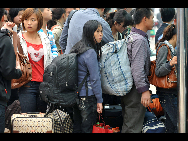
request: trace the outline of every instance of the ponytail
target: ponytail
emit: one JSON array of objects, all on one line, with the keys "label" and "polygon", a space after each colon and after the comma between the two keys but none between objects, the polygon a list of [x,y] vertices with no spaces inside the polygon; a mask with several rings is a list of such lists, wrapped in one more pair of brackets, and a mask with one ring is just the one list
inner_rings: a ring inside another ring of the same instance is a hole
[{"label": "ponytail", "polygon": [[160,42],[164,42],[165,40],[169,41],[173,36],[177,34],[176,26],[173,24],[171,24],[167,26],[164,30],[162,39],[160,39],[156,45],[156,49],[157,48]]}]

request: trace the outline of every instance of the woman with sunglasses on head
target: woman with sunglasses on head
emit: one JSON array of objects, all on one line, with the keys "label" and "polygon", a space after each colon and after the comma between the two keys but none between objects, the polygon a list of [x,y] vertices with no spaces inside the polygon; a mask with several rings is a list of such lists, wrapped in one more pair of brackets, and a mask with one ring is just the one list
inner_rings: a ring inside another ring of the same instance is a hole
[{"label": "woman with sunglasses on head", "polygon": [[113,35],[115,41],[122,39],[122,34],[119,33],[122,33],[127,27],[128,26],[133,24],[133,21],[131,15],[129,14],[124,10],[120,10],[117,12],[113,12],[108,14],[106,18],[106,20],[110,26],[112,31],[112,35]]}]

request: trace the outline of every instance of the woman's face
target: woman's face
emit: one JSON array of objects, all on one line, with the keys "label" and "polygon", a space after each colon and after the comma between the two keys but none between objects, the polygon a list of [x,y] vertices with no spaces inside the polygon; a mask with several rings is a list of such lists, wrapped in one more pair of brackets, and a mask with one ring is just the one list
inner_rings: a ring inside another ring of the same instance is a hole
[{"label": "woman's face", "polygon": [[29,18],[24,20],[24,26],[28,33],[29,32],[36,32],[37,31],[38,23],[37,17],[35,13],[33,13]]},{"label": "woman's face", "polygon": [[95,43],[100,43],[102,40],[103,34],[103,30],[101,24],[100,27],[99,25],[97,29],[94,33],[94,39]]},{"label": "woman's face", "polygon": [[23,11],[19,11],[17,16],[15,17],[14,18],[13,22],[18,25],[22,23],[21,22],[22,15],[24,11],[22,10]]},{"label": "woman's face", "polygon": [[121,33],[125,30],[125,27],[123,27],[124,23],[125,22],[121,22],[120,24],[115,21],[114,24],[117,31]]},{"label": "woman's face", "polygon": [[52,10],[51,12],[50,8],[44,8],[44,11],[42,13],[43,19],[47,21],[52,20]]}]

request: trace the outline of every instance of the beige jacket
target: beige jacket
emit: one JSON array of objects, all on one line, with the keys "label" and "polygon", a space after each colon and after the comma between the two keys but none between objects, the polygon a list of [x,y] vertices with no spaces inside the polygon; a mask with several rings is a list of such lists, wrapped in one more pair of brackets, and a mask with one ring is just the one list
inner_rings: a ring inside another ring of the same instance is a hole
[{"label": "beige jacket", "polygon": [[59,39],[61,35],[63,28],[64,25],[62,24],[58,21],[56,21],[57,23],[57,27],[55,24],[54,29],[52,26],[52,32],[54,36],[56,47],[57,45],[57,51],[59,52],[60,49],[61,51],[61,48],[59,44]]}]

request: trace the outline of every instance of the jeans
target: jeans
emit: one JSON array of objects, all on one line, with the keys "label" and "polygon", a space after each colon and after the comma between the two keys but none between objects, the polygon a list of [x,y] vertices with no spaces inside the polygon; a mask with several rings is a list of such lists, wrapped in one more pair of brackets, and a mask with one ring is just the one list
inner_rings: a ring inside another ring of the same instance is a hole
[{"label": "jeans", "polygon": [[165,113],[166,118],[165,122],[166,132],[169,133],[177,133],[177,116],[178,112],[177,103],[177,98],[176,94],[169,93],[159,92],[158,90],[158,95],[160,102],[161,105]]},{"label": "jeans", "polygon": [[74,115],[73,113],[74,124],[73,129],[74,127],[74,133],[92,133],[93,126],[96,122],[97,114],[97,101],[95,97],[96,96],[88,96],[88,100],[84,100],[85,97],[80,98],[80,103],[79,105],[75,104],[75,106],[73,107]]},{"label": "jeans", "polygon": [[40,82],[39,82],[32,81],[28,83],[20,88],[18,92],[20,104],[21,106],[21,111],[22,113],[33,112],[39,112],[46,113],[47,105],[47,103],[41,100],[40,95],[39,88]]},{"label": "jeans", "polygon": [[4,133],[5,125],[5,106],[1,105],[0,106],[0,133]]}]

